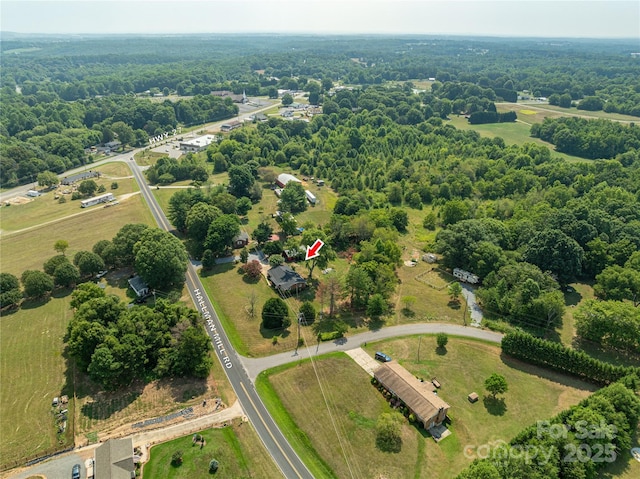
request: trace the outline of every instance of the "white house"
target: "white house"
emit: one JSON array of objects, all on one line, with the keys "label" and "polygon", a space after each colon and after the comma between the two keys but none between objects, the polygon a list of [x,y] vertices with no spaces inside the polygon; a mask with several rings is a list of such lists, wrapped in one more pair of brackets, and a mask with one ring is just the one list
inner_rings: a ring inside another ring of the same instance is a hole
[{"label": "white house", "polygon": [[116,200],[112,193],[107,193],[102,195],[94,197],[81,201],[81,207],[84,208],[99,204],[100,203],[104,203]]}]

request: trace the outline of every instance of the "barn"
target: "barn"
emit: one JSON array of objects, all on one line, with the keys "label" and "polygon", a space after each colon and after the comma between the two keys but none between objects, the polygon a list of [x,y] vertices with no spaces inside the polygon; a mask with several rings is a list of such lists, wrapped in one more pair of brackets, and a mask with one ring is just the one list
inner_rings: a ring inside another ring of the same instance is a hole
[{"label": "barn", "polygon": [[295,182],[302,183],[299,179],[294,176],[290,174],[283,173],[277,176],[276,183],[279,187],[284,188],[287,183],[291,182]]}]

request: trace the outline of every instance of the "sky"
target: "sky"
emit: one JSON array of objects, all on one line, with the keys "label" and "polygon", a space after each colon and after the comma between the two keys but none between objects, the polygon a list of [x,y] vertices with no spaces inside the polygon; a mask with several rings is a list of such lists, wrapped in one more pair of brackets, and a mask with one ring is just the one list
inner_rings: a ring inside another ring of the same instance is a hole
[{"label": "sky", "polygon": [[0,30],[4,32],[74,34],[96,33],[101,34],[260,33],[349,34],[367,33],[384,34],[466,35],[538,37],[631,38],[640,40],[640,1],[528,0],[198,0],[176,1],[141,0],[83,0],[69,1],[47,0],[0,0]]}]

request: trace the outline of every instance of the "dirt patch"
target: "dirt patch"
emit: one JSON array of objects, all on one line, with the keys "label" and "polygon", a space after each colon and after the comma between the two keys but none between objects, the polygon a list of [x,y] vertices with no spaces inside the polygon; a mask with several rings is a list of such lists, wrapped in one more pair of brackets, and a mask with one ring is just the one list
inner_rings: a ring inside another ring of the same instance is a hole
[{"label": "dirt patch", "polygon": [[[181,379],[164,379],[147,384],[135,383],[125,390],[114,393],[98,392],[89,394],[79,399],[77,407],[78,415],[76,434],[76,445],[84,445],[145,430],[149,428],[132,428],[133,424],[152,418],[165,416],[189,407],[193,408],[192,418],[211,413],[218,409],[224,408],[224,404],[218,402],[219,393],[216,381],[210,376],[208,380]],[[150,427],[162,427],[183,421],[185,417],[179,416]]]},{"label": "dirt patch", "polygon": [[28,203],[29,203],[34,200],[31,198],[26,197],[22,196],[18,196],[9,199],[4,202],[4,206],[15,205],[20,205]]}]

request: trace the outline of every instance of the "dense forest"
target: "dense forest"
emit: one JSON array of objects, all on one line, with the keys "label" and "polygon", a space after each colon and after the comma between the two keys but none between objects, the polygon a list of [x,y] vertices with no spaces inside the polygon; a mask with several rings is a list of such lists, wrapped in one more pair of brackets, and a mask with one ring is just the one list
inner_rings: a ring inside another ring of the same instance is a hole
[{"label": "dense forest", "polygon": [[[494,101],[516,101],[519,91],[534,96],[566,97],[595,109],[640,116],[640,63],[631,54],[636,46],[620,41],[553,41],[514,40],[506,45],[499,39],[419,37],[395,38],[372,36],[363,37],[227,36],[108,37],[90,36],[73,38],[49,36],[30,38],[6,35],[1,45],[3,70],[0,93],[1,177],[3,187],[35,180],[38,173],[48,171],[60,172],[93,161],[86,148],[116,139],[124,145],[144,146],[148,138],[181,125],[192,125],[232,117],[238,110],[230,101],[209,95],[214,89],[277,97],[277,89],[306,90],[311,103],[321,103],[333,84],[352,85],[365,92],[370,86],[399,81],[435,79],[427,98],[416,97],[407,103],[419,108],[397,112],[407,123],[416,124],[434,115],[444,118],[451,113],[467,113],[476,123],[515,120],[496,114]],[[161,96],[165,101],[153,102],[140,96]],[[395,105],[386,103],[385,108],[395,109]],[[368,108],[358,103],[351,108]]]}]

